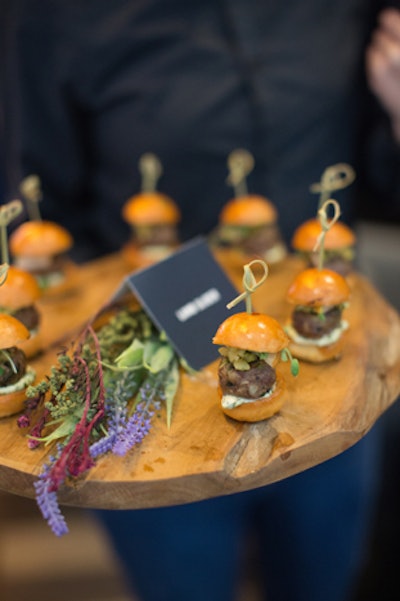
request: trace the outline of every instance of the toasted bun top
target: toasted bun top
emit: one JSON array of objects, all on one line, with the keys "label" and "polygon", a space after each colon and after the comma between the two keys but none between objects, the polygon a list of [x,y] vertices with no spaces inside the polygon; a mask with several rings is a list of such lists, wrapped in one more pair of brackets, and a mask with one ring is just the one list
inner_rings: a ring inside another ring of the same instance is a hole
[{"label": "toasted bun top", "polygon": [[287,297],[288,301],[296,305],[319,307],[329,307],[338,305],[348,300],[350,293],[350,289],[344,277],[334,271],[327,269],[309,268],[299,273],[290,286],[287,293]]},{"label": "toasted bun top", "polygon": [[235,198],[229,201],[223,208],[220,214],[220,223],[228,225],[235,225],[254,226],[273,223],[277,222],[277,211],[273,203],[263,196],[257,195],[246,195],[246,196]]},{"label": "toasted bun top", "polygon": [[[322,231],[321,225],[318,219],[310,219],[299,226],[294,233],[292,240],[292,246],[295,250],[302,251],[312,251],[318,238]],[[355,235],[351,229],[345,224],[339,221],[335,221],[327,232],[325,237],[324,246],[325,250],[332,250],[350,247],[355,244]]]},{"label": "toasted bun top", "polygon": [[7,307],[11,309],[18,309],[22,307],[26,307],[32,305],[41,295],[41,290],[35,277],[31,274],[15,266],[11,265],[8,270],[6,280],[0,287],[0,307]]},{"label": "toasted bun top", "polygon": [[157,191],[155,192],[143,192],[133,196],[123,205],[122,214],[123,218],[129,223],[135,225],[176,224],[180,219],[180,212],[175,202],[168,196]]},{"label": "toasted bun top", "polygon": [[288,345],[289,339],[280,324],[273,318],[264,314],[241,312],[230,316],[220,325],[213,339],[214,344],[233,347],[256,352],[263,352],[276,353],[280,351]]},{"label": "toasted bun top", "polygon": [[51,256],[59,254],[68,250],[73,245],[73,239],[70,233],[63,227],[55,222],[47,221],[39,221],[34,220],[24,222],[16,229],[12,233],[9,238],[9,245],[11,254],[15,256],[23,255],[35,257],[44,256]]},{"label": "toasted bun top", "polygon": [[6,349],[16,345],[29,338],[30,334],[27,328],[17,319],[7,314],[0,313],[0,349]]}]

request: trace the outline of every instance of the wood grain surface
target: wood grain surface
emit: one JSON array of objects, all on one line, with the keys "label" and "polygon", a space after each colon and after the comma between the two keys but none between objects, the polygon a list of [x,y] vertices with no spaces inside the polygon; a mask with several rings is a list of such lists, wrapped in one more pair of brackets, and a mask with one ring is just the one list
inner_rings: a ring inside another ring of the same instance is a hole
[{"label": "wood grain surface", "polygon": [[[170,430],[166,428],[164,414],[154,420],[153,428],[138,448],[131,450],[125,457],[103,456],[89,473],[72,484],[63,486],[58,495],[61,504],[85,507],[131,509],[179,504],[251,489],[283,479],[331,458],[357,442],[395,400],[400,391],[400,319],[397,313],[364,277],[355,273],[348,277],[352,292],[350,305],[345,314],[349,323],[344,354],[340,360],[319,366],[302,363],[299,376],[294,378],[286,371],[290,399],[278,414],[268,420],[254,424],[237,423],[222,414],[217,397],[217,362],[209,365],[195,377],[183,373]],[[39,374],[47,373],[62,343],[72,339],[87,320],[92,318],[102,305],[107,302],[129,270],[119,254],[76,268],[70,290],[58,297],[41,299],[43,342],[47,350],[34,362]],[[52,446],[28,450],[25,435],[17,428],[15,417],[0,420],[0,488],[19,495],[34,497],[33,485]],[[291,309],[285,300],[285,293],[294,276],[304,265],[297,259],[290,257],[272,268],[266,284],[254,294],[254,309],[266,312],[284,323]],[[229,269],[229,275],[241,292],[241,271]]]}]

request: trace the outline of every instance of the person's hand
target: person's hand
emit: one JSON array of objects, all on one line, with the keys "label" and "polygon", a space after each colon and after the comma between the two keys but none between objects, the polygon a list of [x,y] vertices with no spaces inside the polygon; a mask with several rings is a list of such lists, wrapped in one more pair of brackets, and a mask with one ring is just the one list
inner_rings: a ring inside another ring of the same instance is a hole
[{"label": "person's hand", "polygon": [[366,52],[366,66],[367,78],[370,88],[375,94],[389,115],[392,125],[394,134],[398,142],[400,142],[400,10],[393,8],[389,8],[382,11],[378,19],[378,25],[373,34],[371,42]]}]

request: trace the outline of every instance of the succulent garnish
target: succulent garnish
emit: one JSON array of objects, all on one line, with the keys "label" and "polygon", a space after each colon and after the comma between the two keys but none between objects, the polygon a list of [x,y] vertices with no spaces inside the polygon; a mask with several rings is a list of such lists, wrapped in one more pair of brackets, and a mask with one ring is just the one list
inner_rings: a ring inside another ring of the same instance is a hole
[{"label": "succulent garnish", "polygon": [[295,377],[297,377],[299,373],[299,362],[296,357],[295,359],[292,355],[289,349],[290,348],[284,348],[281,352],[281,360],[284,362],[289,361],[290,363],[291,374]]}]

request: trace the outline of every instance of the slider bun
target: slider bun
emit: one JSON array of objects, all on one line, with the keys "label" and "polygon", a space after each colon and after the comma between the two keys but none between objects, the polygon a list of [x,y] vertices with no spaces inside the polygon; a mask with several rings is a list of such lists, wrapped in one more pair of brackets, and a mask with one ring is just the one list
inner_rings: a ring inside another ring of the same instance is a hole
[{"label": "slider bun", "polygon": [[[313,251],[318,238],[322,231],[321,225],[318,219],[310,219],[302,224],[296,229],[292,239],[292,245],[293,249],[298,251],[309,252]],[[324,246],[325,250],[333,250],[350,247],[354,245],[356,241],[355,233],[343,222],[337,221],[332,224],[325,237]]]},{"label": "slider bun", "polygon": [[247,195],[241,197],[235,198],[226,203],[221,212],[219,218],[220,223],[227,225],[250,226],[256,226],[273,223],[277,222],[277,211],[273,203],[263,196],[257,195]]},{"label": "slider bun", "polygon": [[279,322],[266,314],[241,312],[229,316],[219,327],[213,339],[214,344],[242,349],[257,352],[277,353],[288,345],[289,339]]},{"label": "slider bun", "polygon": [[32,274],[13,265],[8,268],[6,280],[0,287],[0,306],[8,308],[12,310],[16,310],[22,307],[27,307],[35,303],[41,296],[41,291],[36,279]]},{"label": "slider bun", "polygon": [[[221,409],[226,415],[238,421],[247,422],[257,422],[268,418],[277,413],[288,399],[289,395],[284,381],[278,371],[274,391],[266,398],[257,399],[243,404],[231,409],[224,408],[221,403]],[[220,389],[219,392],[220,397],[222,400],[222,393]]]},{"label": "slider bun", "polygon": [[0,349],[6,349],[15,346],[19,346],[20,343],[28,339],[30,335],[28,330],[23,323],[11,315],[0,313]]},{"label": "slider bun", "polygon": [[11,254],[16,257],[21,256],[41,257],[46,256],[53,256],[65,252],[73,246],[73,239],[70,233],[63,227],[55,222],[47,221],[36,221],[32,220],[23,223],[10,234],[9,241],[9,245]]},{"label": "slider bun", "polygon": [[132,225],[141,226],[163,224],[176,224],[180,219],[180,212],[175,202],[168,196],[157,191],[155,192],[143,192],[133,196],[125,203],[122,209],[122,215],[125,221]]},{"label": "slider bun", "polygon": [[290,303],[301,306],[320,307],[328,307],[335,306],[347,301],[350,295],[350,289],[348,284],[344,277],[332,270],[327,269],[309,268],[300,272],[293,281],[288,290],[287,295],[287,299]]},{"label": "slider bun", "polygon": [[344,345],[343,334],[342,334],[341,338],[335,342],[326,346],[308,345],[304,345],[291,341],[289,344],[289,349],[295,358],[311,363],[319,364],[334,360],[337,360],[341,357]]},{"label": "slider bun", "polygon": [[1,418],[13,415],[23,410],[24,406],[24,402],[26,398],[26,388],[21,390],[4,394],[0,394],[0,418]]}]

